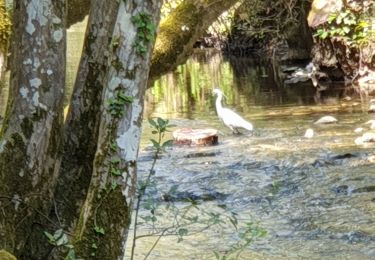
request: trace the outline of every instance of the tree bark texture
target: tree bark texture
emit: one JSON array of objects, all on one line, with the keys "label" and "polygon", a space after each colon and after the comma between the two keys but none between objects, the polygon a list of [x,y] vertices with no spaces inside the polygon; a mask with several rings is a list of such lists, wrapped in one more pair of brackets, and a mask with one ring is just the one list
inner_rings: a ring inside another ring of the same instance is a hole
[{"label": "tree bark texture", "polygon": [[[108,70],[111,40],[116,18],[115,14],[119,7],[119,1],[93,1],[87,27],[86,35],[79,67],[76,79],[65,125],[64,138],[64,148],[59,177],[55,193],[55,199],[57,203],[57,211],[58,216],[50,216],[55,219],[58,218],[65,229],[72,230],[79,216],[79,211],[86,197],[92,174],[93,162],[95,154],[98,137],[98,131],[100,120],[100,107],[105,77]],[[56,214],[53,210],[51,214]]]},{"label": "tree bark texture", "polygon": [[59,158],[59,147],[62,133],[63,99],[65,79],[65,53],[66,49],[65,12],[65,0],[21,0],[14,3],[12,54],[14,55],[11,64],[10,88],[9,99],[3,127],[0,136],[0,248],[4,248],[13,253],[20,259],[33,259],[28,257],[26,242],[31,241],[34,235],[40,235],[43,229],[38,223],[45,218],[52,194],[56,178]]},{"label": "tree bark texture", "polygon": [[[109,68],[105,80],[101,109],[102,118],[100,122],[98,144],[94,161],[93,173],[87,197],[76,229],[75,246],[78,256],[85,258],[94,257],[100,259],[123,259],[127,234],[129,228],[132,203],[135,194],[136,176],[136,163],[140,139],[143,108],[143,99],[148,79],[153,42],[143,42],[144,36],[154,37],[153,30],[148,31],[149,28],[155,28],[159,21],[161,2],[153,0],[134,0],[130,1],[121,1],[116,16],[115,26],[112,38]],[[136,21],[142,20],[142,24]]]}]

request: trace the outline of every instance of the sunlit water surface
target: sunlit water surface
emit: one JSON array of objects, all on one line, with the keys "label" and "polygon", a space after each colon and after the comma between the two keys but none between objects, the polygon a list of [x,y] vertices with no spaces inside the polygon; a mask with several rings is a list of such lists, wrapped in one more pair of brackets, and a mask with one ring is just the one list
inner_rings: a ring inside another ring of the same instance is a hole
[{"label": "sunlit water surface", "polygon": [[[370,125],[364,123],[375,117],[367,112],[369,98],[356,93],[353,89],[343,89],[338,86],[333,90],[316,89],[308,82],[297,85],[286,86],[280,82],[278,73],[274,72],[270,65],[261,64],[255,59],[238,59],[224,60],[218,52],[206,51],[198,54],[175,72],[162,77],[147,94],[145,108],[145,117],[157,117],[168,118],[175,126],[172,130],[179,128],[214,128],[219,130],[219,145],[210,147],[172,147],[156,163],[155,182],[144,205],[150,206],[150,197],[160,205],[153,211],[158,220],[154,223],[141,219],[138,234],[145,235],[164,230],[167,235],[175,218],[170,209],[165,209],[171,200],[165,198],[171,187],[177,187],[173,203],[181,208],[191,205],[186,200],[192,198],[198,202],[199,209],[190,211],[191,216],[203,216],[202,210],[224,214],[235,211],[240,228],[251,221],[267,231],[266,237],[256,239],[239,254],[230,255],[239,259],[375,259],[375,161],[373,144],[357,145],[353,141],[364,133],[354,133],[355,128],[362,127],[364,132],[371,132]],[[214,250],[223,255],[241,240],[231,222],[227,220],[220,226],[214,226],[199,232],[205,227],[197,224],[186,227],[189,235],[179,242],[177,236],[162,236],[149,255],[149,259],[215,259]],[[243,131],[243,135],[235,136],[217,119],[212,92],[214,86],[220,87],[226,95],[225,105],[234,109],[254,125],[255,130],[252,135]],[[147,175],[151,166],[152,156],[149,139],[153,138],[149,124],[145,122],[138,166],[141,180]],[[138,238],[135,253],[136,259],[143,259],[159,236]],[[338,123],[320,126],[313,123],[323,115],[332,115],[338,119]],[[307,128],[312,128],[316,135],[311,139],[303,138]],[[152,216],[151,211],[143,208],[141,212],[143,217]]]}]

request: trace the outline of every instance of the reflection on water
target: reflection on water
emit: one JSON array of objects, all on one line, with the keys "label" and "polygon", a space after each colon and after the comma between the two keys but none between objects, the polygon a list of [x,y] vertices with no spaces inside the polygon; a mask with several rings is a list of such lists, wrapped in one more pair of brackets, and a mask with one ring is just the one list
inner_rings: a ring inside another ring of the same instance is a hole
[{"label": "reflection on water", "polygon": [[[358,127],[363,127],[365,132],[373,131],[366,122],[374,117],[367,113],[368,99],[362,98],[351,89],[344,89],[337,86],[334,90],[314,88],[310,82],[285,87],[270,64],[261,64],[254,59],[224,60],[215,52],[201,52],[176,71],[161,78],[147,94],[145,117],[158,116],[169,119],[178,127],[191,127],[195,128],[212,127],[220,130],[219,145],[212,147],[173,147],[157,162],[156,173],[157,190],[150,192],[151,196],[165,206],[168,202],[161,200],[172,186],[178,185],[178,195],[198,198],[211,198],[200,200],[200,206],[220,213],[223,207],[238,214],[239,226],[250,220],[257,222],[268,231],[268,235],[245,248],[239,259],[375,259],[375,165],[374,144],[355,145],[354,139],[363,134],[353,132]],[[172,236],[162,237],[149,259],[215,259],[213,251],[226,251],[236,242],[236,232],[227,224],[220,229],[211,229],[187,237],[184,241],[177,243],[177,238]],[[217,119],[212,93],[213,86],[220,86],[226,96],[226,106],[234,108],[256,127],[253,135],[246,134],[235,136]],[[139,163],[139,177],[145,176],[151,164],[151,153],[148,148],[151,135],[149,126],[145,123]],[[147,237],[137,241],[136,259],[142,259],[154,244],[156,237]],[[324,115],[332,115],[338,119],[338,123],[326,125],[314,125],[315,121]],[[162,228],[169,225],[168,210],[162,207],[158,212]],[[315,136],[311,139],[303,138],[306,128],[314,128]],[[140,234],[148,234],[153,228],[144,224],[140,226]],[[150,212],[143,209],[142,214],[146,216]],[[196,227],[191,227],[192,234]]]},{"label": "reflection on water", "polygon": [[[307,106],[317,104],[327,105],[332,104],[336,105],[340,103],[344,106],[345,97],[352,97],[355,93],[354,89],[338,85],[330,88],[315,88],[310,81],[298,84],[284,86],[282,82],[280,72],[275,72],[271,64],[261,63],[257,60],[248,58],[235,58],[223,59],[218,51],[213,50],[209,51],[199,51],[183,66],[178,67],[177,71],[171,72],[155,82],[154,87],[147,92],[145,106],[145,117],[160,115],[170,118],[180,117],[193,119],[212,110],[213,101],[212,96],[212,88],[217,87],[222,89],[226,97],[226,104],[235,108],[240,112],[248,113],[274,106]],[[364,109],[360,105],[357,109]]]}]

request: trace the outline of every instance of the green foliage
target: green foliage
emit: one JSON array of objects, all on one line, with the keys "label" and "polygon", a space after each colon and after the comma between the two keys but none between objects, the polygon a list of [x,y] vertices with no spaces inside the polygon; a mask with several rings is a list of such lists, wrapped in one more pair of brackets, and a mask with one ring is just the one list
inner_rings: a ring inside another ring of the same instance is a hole
[{"label": "green foliage", "polygon": [[161,10],[161,17],[162,19],[168,16],[177,6],[183,2],[183,0],[164,0],[163,3]]},{"label": "green foliage", "polygon": [[107,100],[108,104],[108,109],[111,115],[116,118],[119,118],[123,116],[125,111],[125,105],[133,102],[133,97],[125,95],[123,90],[119,90],[115,93],[115,97]]},{"label": "green foliage", "polygon": [[137,34],[135,42],[133,46],[136,50],[136,53],[141,56],[145,54],[147,50],[147,45],[152,42],[154,41],[156,33],[156,27],[153,23],[150,15],[141,12],[131,18],[132,23],[134,24],[137,29]]},{"label": "green foliage", "polygon": [[296,24],[300,16],[303,12],[301,9],[301,1],[280,0],[276,1],[252,0],[254,1],[243,1],[243,4],[237,9],[233,18],[234,19],[231,34],[241,39],[247,39],[259,44],[259,47],[264,48],[268,42],[272,40],[280,42],[288,38],[288,35]]},{"label": "green foliage", "polygon": [[105,233],[105,231],[103,227],[95,226],[93,227],[96,234],[100,235],[104,235]]},{"label": "green foliage", "polygon": [[67,251],[67,253],[64,259],[65,260],[83,260],[81,259],[76,257],[75,254],[74,246],[70,243],[68,236],[66,235],[62,229],[58,229],[52,234],[46,231],[44,231],[45,236],[47,237],[48,241],[51,245],[55,246],[56,249],[63,251]]},{"label": "green foliage", "polygon": [[349,9],[345,9],[340,12],[330,14],[325,24],[318,28],[314,36],[315,36],[321,39],[325,39],[329,38],[336,41],[342,42],[347,45],[351,47],[359,47],[367,44],[369,41],[374,40],[374,32],[371,28],[371,21],[367,13],[354,12]]},{"label": "green foliage", "polygon": [[216,251],[213,252],[217,260],[238,259],[239,259],[240,255],[245,248],[246,248],[257,239],[263,237],[267,235],[267,231],[252,222],[247,222],[244,227],[241,228],[237,233],[237,242],[230,247],[230,249],[221,254],[220,252]]},{"label": "green foliage", "polygon": [[158,135],[158,140],[152,139],[149,140],[153,143],[153,147],[157,152],[161,151],[170,146],[173,144],[173,140],[167,140],[163,142],[162,141],[163,138],[166,132],[169,132],[169,129],[175,126],[168,123],[170,122],[161,118],[157,118],[156,120],[152,119],[149,119],[149,123],[153,130],[152,129],[152,134],[154,134]]}]

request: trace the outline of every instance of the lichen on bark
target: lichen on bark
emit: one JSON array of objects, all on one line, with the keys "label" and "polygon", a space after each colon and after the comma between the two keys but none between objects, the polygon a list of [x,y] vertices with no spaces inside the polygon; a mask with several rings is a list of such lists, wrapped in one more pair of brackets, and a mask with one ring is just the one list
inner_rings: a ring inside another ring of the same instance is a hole
[{"label": "lichen on bark", "polygon": [[[47,214],[51,200],[51,195],[56,179],[56,169],[59,159],[59,145],[61,140],[62,126],[62,102],[64,93],[65,69],[65,25],[64,21],[65,13],[65,1],[44,1],[37,7],[44,8],[50,12],[38,12],[41,10],[35,8],[35,0],[31,1],[15,1],[13,12],[12,55],[9,99],[0,141],[0,177],[1,183],[0,188],[2,213],[0,215],[0,248],[4,248],[18,257],[26,259],[35,252],[41,233],[35,230],[41,228],[37,225]],[[55,31],[60,31],[59,42],[53,36]],[[47,74],[48,69],[54,72],[51,74]]]}]

